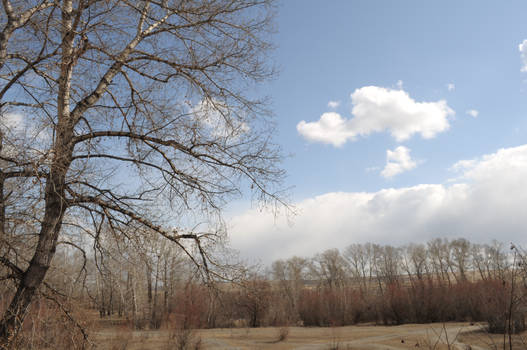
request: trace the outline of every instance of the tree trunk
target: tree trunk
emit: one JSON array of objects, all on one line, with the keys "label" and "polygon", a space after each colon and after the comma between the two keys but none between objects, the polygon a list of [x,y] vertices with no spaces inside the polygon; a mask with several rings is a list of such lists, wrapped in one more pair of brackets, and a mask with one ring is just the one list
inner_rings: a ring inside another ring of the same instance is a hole
[{"label": "tree trunk", "polygon": [[[33,256],[26,271],[22,275],[16,292],[0,323],[0,349],[8,349],[13,339],[20,329],[28,310],[30,304],[35,294],[42,283],[54,257],[58,239],[67,205],[65,194],[66,173],[71,163],[74,146],[72,142],[73,129],[67,112],[59,120],[55,142],[55,153],[46,182],[45,195],[45,210],[39,234],[39,239]],[[68,111],[69,107],[62,110]]]},{"label": "tree trunk", "polygon": [[164,262],[164,278],[163,282],[164,296],[164,312],[167,313],[168,307],[168,260],[166,256],[165,255]]},{"label": "tree trunk", "polygon": [[[5,233],[5,206],[4,199],[5,201],[4,194],[4,184],[5,180],[3,174],[0,169],[0,238],[4,239]],[[1,135],[1,131],[0,133],[0,152],[2,149],[2,147],[1,142],[2,142]]]},{"label": "tree trunk", "polygon": [[136,283],[134,278],[135,274],[135,268],[131,277],[131,283],[132,303],[132,317],[134,326],[137,330],[137,301],[135,283]]},{"label": "tree trunk", "polygon": [[44,218],[39,235],[39,240],[34,254],[29,266],[22,276],[15,294],[0,323],[0,349],[8,349],[17,332],[21,327],[28,310],[28,308],[38,288],[42,283],[49,268],[56,249],[57,241],[66,207],[64,199],[64,174],[57,174],[49,177],[46,186],[46,205]]},{"label": "tree trunk", "polygon": [[154,286],[153,304],[151,316],[151,324],[152,328],[157,329],[158,329],[160,325],[160,321],[158,320],[157,309],[157,303],[158,283],[159,263],[159,256],[157,262],[156,266],[156,270]]}]

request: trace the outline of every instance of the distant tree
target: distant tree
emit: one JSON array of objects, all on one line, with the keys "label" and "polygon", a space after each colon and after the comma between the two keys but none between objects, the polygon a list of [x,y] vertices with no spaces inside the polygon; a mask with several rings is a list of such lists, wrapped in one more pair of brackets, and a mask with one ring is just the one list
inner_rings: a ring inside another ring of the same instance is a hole
[{"label": "distant tree", "polygon": [[267,313],[271,302],[271,286],[269,282],[257,274],[253,273],[247,277],[240,287],[239,295],[236,302],[238,307],[241,309],[247,320],[250,327],[258,327],[262,326],[263,320]]},{"label": "distant tree", "polygon": [[277,284],[279,295],[279,301],[283,306],[283,311],[287,314],[283,317],[286,323],[290,323],[298,320],[298,302],[301,292],[304,287],[305,276],[307,272],[308,260],[300,257],[295,256],[287,260],[278,260],[272,263],[271,270],[273,279]]},{"label": "distant tree", "polygon": [[411,281],[415,278],[418,280],[422,280],[425,273],[427,273],[428,266],[427,265],[427,252],[425,246],[422,244],[410,244],[402,249],[403,253],[402,260],[402,266]]},{"label": "distant tree", "polygon": [[450,242],[450,247],[452,255],[452,265],[458,270],[454,274],[456,280],[467,281],[467,277],[466,273],[470,268],[469,262],[471,245],[470,242],[463,238],[459,238]]},{"label": "distant tree", "polygon": [[401,254],[401,248],[390,246],[392,245],[387,245],[382,248],[382,252],[380,256],[380,262],[378,263],[380,276],[381,275],[386,283],[393,284],[398,282],[401,274],[400,268]]},{"label": "distant tree", "polygon": [[433,273],[435,278],[439,279],[441,283],[447,281],[449,285],[451,284],[450,273],[450,246],[448,240],[444,239],[437,238],[427,243],[427,247],[431,263]]},{"label": "distant tree", "polygon": [[343,256],[347,261],[350,267],[351,271],[351,275],[356,281],[359,285],[363,293],[367,292],[369,283],[372,277],[372,271],[370,263],[371,261],[372,247],[371,243],[363,244],[353,244],[347,247],[343,252]]},{"label": "distant tree", "polygon": [[343,258],[338,249],[328,249],[322,253],[315,255],[309,267],[312,276],[320,283],[330,288],[338,288],[344,286],[348,277],[347,272],[349,269],[348,262]]},{"label": "distant tree", "polygon": [[[273,10],[271,0],[126,1],[122,0],[22,0],[14,2],[4,0],[0,23],[0,217],[1,261],[16,290],[0,322],[0,348],[7,348],[19,329],[34,297],[41,289],[59,243],[74,244],[66,234],[76,231],[98,245],[116,241],[141,243],[140,236],[156,233],[173,242],[205,273],[216,263],[209,250],[222,240],[220,213],[223,205],[247,187],[252,189],[256,199],[280,201],[277,190],[284,172],[278,167],[280,152],[271,141],[272,126],[263,100],[256,99],[250,86],[271,76],[274,70],[267,63],[269,25]],[[196,222],[210,222],[208,226],[200,230],[171,229],[175,226],[184,227]]]}]

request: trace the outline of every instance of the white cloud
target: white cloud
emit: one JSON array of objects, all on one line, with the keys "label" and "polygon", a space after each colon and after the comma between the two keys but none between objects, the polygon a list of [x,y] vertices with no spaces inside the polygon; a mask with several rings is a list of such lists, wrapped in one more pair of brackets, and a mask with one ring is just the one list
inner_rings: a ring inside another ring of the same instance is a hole
[{"label": "white cloud", "polygon": [[295,255],[308,256],[329,248],[342,248],[352,243],[371,242],[396,245],[412,242],[425,242],[435,237],[464,237],[472,241],[487,242],[493,239],[525,245],[527,241],[524,233],[527,226],[525,207],[527,200],[527,145],[505,149],[474,159],[457,162],[453,167],[460,175],[454,184],[423,184],[410,187],[385,189],[374,192],[333,192],[306,199],[296,204],[299,214],[290,226],[285,218],[276,218],[270,213],[251,210],[237,216],[231,221],[231,244],[248,257],[258,257],[266,262]]},{"label": "white cloud", "polygon": [[[482,182],[484,180],[496,180],[503,175],[505,181],[501,182],[500,186],[504,184],[507,180],[516,179],[516,175],[522,175],[527,169],[527,144],[521,146],[510,148],[503,148],[494,153],[486,155],[473,159],[457,161],[451,168],[454,171],[462,174],[463,178],[474,181]],[[525,192],[527,193],[527,188]]]},{"label": "white cloud", "polygon": [[438,133],[446,131],[449,127],[448,117],[455,113],[447,104],[445,100],[434,102],[416,102],[404,90],[396,90],[373,86],[368,86],[357,89],[351,94],[353,119],[346,119],[336,113],[324,113],[317,122],[307,122],[303,120],[297,125],[298,132],[307,140],[332,144],[337,147],[350,140],[355,140],[357,136],[367,136],[373,133],[387,131],[399,142],[407,140],[415,134],[419,134],[426,139],[435,137]]},{"label": "white cloud", "polygon": [[453,83],[448,83],[447,86],[448,91],[454,91],[455,89],[455,84]]},{"label": "white cloud", "polygon": [[522,63],[521,72],[527,72],[527,39],[526,39],[521,43],[520,43],[518,47],[519,49]]},{"label": "white cloud", "polygon": [[467,110],[466,113],[467,114],[473,117],[473,118],[477,118],[479,114],[479,111],[478,111],[474,109],[469,109],[471,110]]},{"label": "white cloud", "polygon": [[348,127],[349,122],[339,114],[334,112],[323,113],[318,122],[309,122],[301,121],[297,126],[297,131],[307,139],[311,141],[326,143],[334,145],[336,148],[342,145],[349,139],[355,139],[356,133]]},{"label": "white cloud", "polygon": [[404,89],[403,88],[403,82],[402,80],[398,80],[396,84],[397,88],[400,90]]},{"label": "white cloud", "polygon": [[404,146],[400,146],[392,151],[387,149],[387,162],[385,168],[381,171],[381,175],[386,178],[390,178],[401,173],[415,168],[418,164],[413,160],[411,158],[410,153],[410,149]]},{"label": "white cloud", "polygon": [[341,103],[340,101],[329,101],[328,103],[328,107],[332,109],[335,109],[339,107]]},{"label": "white cloud", "polygon": [[370,86],[358,89],[351,95],[353,106],[352,113],[355,117],[350,120],[350,125],[359,135],[366,136],[374,132],[389,131],[397,141],[403,141],[408,139],[414,134],[419,134],[424,138],[433,138],[439,133],[445,131],[449,128],[448,116],[453,115],[453,110],[447,106],[446,101],[442,100],[435,102],[416,102],[405,91],[385,89],[381,87]]}]

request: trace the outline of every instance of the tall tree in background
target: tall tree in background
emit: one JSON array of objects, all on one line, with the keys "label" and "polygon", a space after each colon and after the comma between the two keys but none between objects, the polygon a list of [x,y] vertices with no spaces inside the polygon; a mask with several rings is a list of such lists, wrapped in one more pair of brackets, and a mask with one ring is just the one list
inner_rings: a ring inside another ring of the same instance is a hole
[{"label": "tall tree in background", "polygon": [[[215,262],[207,250],[223,238],[220,230],[214,224],[221,221],[220,210],[227,201],[240,194],[245,186],[250,187],[258,200],[278,201],[277,189],[284,172],[277,166],[280,159],[279,149],[269,140],[273,128],[263,101],[254,98],[251,84],[265,80],[274,73],[267,63],[269,24],[273,10],[270,0],[133,1],[123,0],[22,0],[14,2],[3,0],[0,39],[0,260],[17,289],[0,322],[0,347],[7,347],[21,325],[32,300],[44,282],[58,243],[75,244],[61,237],[74,229],[103,245],[102,228],[119,240],[141,240],[141,235],[156,232],[176,244],[205,272]],[[196,230],[175,230],[170,227],[187,227],[203,220],[211,224],[201,233]]]}]

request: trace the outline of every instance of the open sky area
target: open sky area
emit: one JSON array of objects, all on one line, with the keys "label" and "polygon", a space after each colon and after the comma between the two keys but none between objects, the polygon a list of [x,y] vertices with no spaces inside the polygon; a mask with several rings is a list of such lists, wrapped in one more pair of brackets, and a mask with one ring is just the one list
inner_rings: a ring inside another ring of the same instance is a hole
[{"label": "open sky area", "polygon": [[254,209],[243,203],[235,203],[228,211],[231,244],[245,257],[268,263],[279,258],[312,255],[330,248],[343,248],[349,244],[369,242],[398,245],[414,242],[421,243],[437,237],[455,238],[463,237],[475,242],[501,241],[522,244],[527,243],[527,86],[527,2],[474,0],[414,1],[371,0],[365,1],[311,1],[289,0],[280,2],[277,13],[274,57],[281,74],[267,86],[278,125],[276,141],[290,157],[283,162],[297,215],[290,219]]}]

